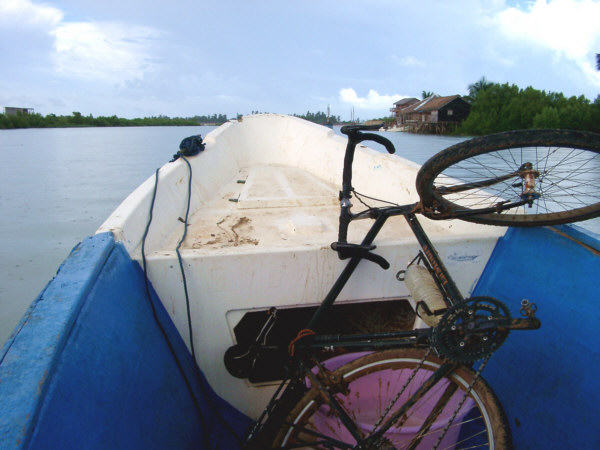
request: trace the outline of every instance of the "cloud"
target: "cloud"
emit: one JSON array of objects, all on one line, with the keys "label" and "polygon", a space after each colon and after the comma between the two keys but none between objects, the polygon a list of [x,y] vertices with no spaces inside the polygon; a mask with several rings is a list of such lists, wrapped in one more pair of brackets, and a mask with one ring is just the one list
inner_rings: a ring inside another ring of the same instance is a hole
[{"label": "cloud", "polygon": [[589,80],[600,85],[600,75],[593,68],[593,54],[600,46],[600,28],[597,21],[600,16],[600,3],[589,0],[557,0],[551,1],[537,0],[524,11],[513,7],[504,10],[497,14],[496,23],[504,36],[512,40],[551,50],[559,57],[564,57],[576,63]]},{"label": "cloud", "polygon": [[152,28],[115,23],[87,22],[76,22],[72,23],[62,23],[54,30],[55,42],[55,53],[54,58],[57,71],[64,75],[118,84],[135,79],[142,79],[145,72],[155,70],[158,64],[152,57],[151,49],[153,44],[160,37],[162,33]]},{"label": "cloud", "polygon": [[38,63],[41,59],[48,62],[43,68],[50,68],[52,76],[68,80],[79,79],[92,82],[123,86],[127,81],[144,79],[144,74],[157,69],[159,64],[153,56],[160,39],[164,37],[164,33],[156,29],[129,23],[89,21],[85,22],[70,22],[65,20],[65,13],[55,7],[32,3],[30,0],[0,0],[0,30],[4,29],[2,36],[11,36],[15,39],[10,46],[0,44],[0,49],[3,60],[14,67],[18,64],[40,67]]},{"label": "cloud", "polygon": [[[331,14],[329,2],[309,2],[291,12],[278,1],[257,7],[251,2],[238,2],[244,7],[226,2],[164,2],[137,0],[0,0],[0,60],[7,69],[0,74],[3,102],[30,105],[40,111],[67,113],[74,109],[95,114],[119,113],[128,116],[147,114],[245,113],[253,110],[292,113],[325,109],[330,104],[335,115],[355,110],[365,117],[382,117],[397,99],[419,95],[426,89],[445,95],[464,92],[468,85],[485,75],[488,79],[595,98],[599,93],[600,73],[594,69],[594,54],[600,50],[600,27],[596,26],[599,0],[468,0],[457,9],[455,2],[384,2],[386,12],[377,23],[367,19],[358,2],[352,0],[339,15]],[[50,102],[57,98],[64,99],[64,111]],[[342,36],[345,44],[332,47],[330,43]],[[315,32],[306,37],[307,22]],[[397,45],[373,45],[372,42],[391,42]],[[348,72],[348,61],[358,61]],[[353,32],[344,36],[350,23]],[[403,17],[402,26],[398,26],[398,17]]]},{"label": "cloud", "polygon": [[366,97],[359,97],[354,89],[350,88],[345,88],[340,90],[339,97],[342,102],[352,105],[358,108],[373,110],[382,109],[390,109],[394,102],[406,97],[398,94],[392,95],[380,95],[377,91],[370,89]]},{"label": "cloud", "polygon": [[399,57],[396,55],[392,55],[391,58],[396,64],[400,66],[413,67],[424,67],[427,65],[422,61],[415,57],[411,55],[403,57]]},{"label": "cloud", "polygon": [[0,3],[0,26],[5,27],[32,28],[54,28],[63,18],[63,14],[59,9],[49,6],[41,5],[37,5],[28,0],[2,0]]}]

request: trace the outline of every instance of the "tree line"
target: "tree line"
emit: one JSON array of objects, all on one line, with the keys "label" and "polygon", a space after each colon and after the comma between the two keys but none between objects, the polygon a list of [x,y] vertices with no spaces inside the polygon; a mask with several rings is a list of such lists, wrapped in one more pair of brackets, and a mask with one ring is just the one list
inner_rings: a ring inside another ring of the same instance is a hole
[{"label": "tree line", "polygon": [[315,123],[324,125],[329,124],[333,125],[341,123],[340,116],[327,116],[327,114],[323,112],[319,112],[313,113],[308,110],[306,114],[300,115],[294,114],[295,117],[298,117]]},{"label": "tree line", "polygon": [[49,114],[45,116],[36,113],[32,114],[26,114],[18,113],[14,115],[0,114],[0,129],[29,128],[51,128],[74,127],[115,127],[138,126],[186,126],[209,125],[219,125],[227,121],[227,115],[221,114],[216,114],[205,116],[197,116],[186,118],[175,117],[171,118],[163,115],[150,117],[129,119],[117,117],[116,115],[110,116],[102,116],[94,117],[91,115],[85,116],[78,112],[73,112],[72,115],[61,115]]},{"label": "tree line", "polygon": [[548,92],[535,89],[531,86],[523,89],[513,84],[501,84],[487,81],[485,77],[468,87],[469,95],[466,99],[471,101],[472,107],[468,116],[458,129],[457,133],[467,135],[481,135],[510,130],[538,128],[558,128],[584,130],[600,132],[600,94],[593,103],[584,96],[573,96],[568,98],[561,93]]},{"label": "tree line", "polygon": [[[324,125],[328,124],[333,125],[342,123],[340,116],[328,116],[326,113],[319,111],[315,113],[308,111],[304,114],[290,114],[295,117],[319,124]],[[251,113],[252,115],[257,114],[268,114],[268,112],[254,111],[254,109]]]},{"label": "tree line", "polygon": [[[94,117],[90,114],[86,116],[74,111],[71,115],[61,115],[49,114],[45,116],[37,113],[30,114],[20,113],[12,115],[0,114],[0,129],[31,128],[53,128],[76,127],[116,127],[139,126],[186,126],[209,125],[220,125],[228,121],[227,115],[223,114],[201,115],[185,118],[176,117],[172,118],[163,115],[150,117],[129,119],[117,117],[116,115]],[[313,113],[309,111],[303,115],[293,114],[297,117],[320,124],[335,124],[342,123],[339,116],[328,116],[323,112]],[[260,111],[252,111],[252,114],[260,114]]]}]

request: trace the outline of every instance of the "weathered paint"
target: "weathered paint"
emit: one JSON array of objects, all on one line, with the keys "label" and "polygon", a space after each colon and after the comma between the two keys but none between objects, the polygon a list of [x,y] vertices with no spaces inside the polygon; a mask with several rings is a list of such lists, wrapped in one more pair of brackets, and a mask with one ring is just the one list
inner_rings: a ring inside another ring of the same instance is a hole
[{"label": "weathered paint", "polygon": [[[76,248],[32,306],[2,350],[0,369],[0,448],[209,448],[209,442],[223,442],[226,448],[235,448],[235,441],[219,419],[218,410],[238,433],[247,426],[246,419],[214,394],[195,365],[189,353],[159,301],[153,297],[158,317],[173,348],[172,353],[155,320],[144,288],[143,275],[138,264],[131,261],[123,246],[115,243],[109,232],[86,239]],[[186,386],[182,372],[186,377],[194,396]],[[181,365],[179,370],[174,354]]]},{"label": "weathered paint", "polygon": [[600,420],[600,384],[597,379],[600,368],[600,338],[598,332],[600,317],[598,282],[600,276],[599,237],[572,226],[561,226],[554,228],[510,229],[499,242],[475,290],[473,295],[490,295],[506,303],[514,314],[518,315],[520,301],[525,298],[538,306],[536,316],[542,321],[541,329],[533,331],[515,331],[491,359],[483,374],[496,392],[505,408],[513,431],[516,449],[533,449],[600,448],[600,435],[597,425]]}]

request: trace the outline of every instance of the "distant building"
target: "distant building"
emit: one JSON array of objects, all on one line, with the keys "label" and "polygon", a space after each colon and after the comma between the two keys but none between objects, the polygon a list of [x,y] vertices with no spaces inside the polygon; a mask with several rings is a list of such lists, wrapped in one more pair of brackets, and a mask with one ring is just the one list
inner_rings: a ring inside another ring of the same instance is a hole
[{"label": "distant building", "polygon": [[4,107],[4,114],[7,115],[28,114],[33,114],[35,109],[31,108],[9,107],[8,107]]},{"label": "distant building", "polygon": [[411,102],[407,105],[393,108],[392,110],[396,116],[397,126],[401,127],[408,131],[431,133],[432,132],[446,132],[459,125],[468,115],[470,111],[471,104],[465,100],[459,95],[445,96],[443,97],[435,94],[421,101]]},{"label": "distant building", "polygon": [[402,111],[412,105],[420,101],[416,98],[404,98],[394,103],[394,107],[390,111],[394,113],[394,117],[396,118],[396,126],[400,126],[404,124],[403,120]]}]

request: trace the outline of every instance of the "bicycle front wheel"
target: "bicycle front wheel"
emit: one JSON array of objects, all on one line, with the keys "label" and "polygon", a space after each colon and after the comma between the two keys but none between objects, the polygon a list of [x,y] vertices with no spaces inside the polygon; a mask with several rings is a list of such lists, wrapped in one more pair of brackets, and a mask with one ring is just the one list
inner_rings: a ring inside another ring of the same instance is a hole
[{"label": "bicycle front wheel", "polygon": [[[477,138],[454,145],[432,157],[421,168],[417,177],[417,189],[424,207],[424,214],[432,219],[457,218],[478,223],[506,226],[535,226],[560,224],[590,219],[600,215],[600,135],[582,131],[556,130],[523,130],[501,133]],[[520,203],[526,204],[503,210],[507,205]]]},{"label": "bicycle front wheel", "polygon": [[[425,358],[425,351],[418,349],[398,349],[369,354],[346,364],[330,373],[328,380],[340,380],[338,385],[329,387],[337,403],[354,424],[351,432],[331,404],[316,387],[311,387],[297,404],[289,405],[289,412],[274,440],[273,447],[296,448],[355,448],[359,443],[367,448],[424,449],[441,448],[506,448],[510,446],[510,435],[503,411],[493,392],[481,377],[476,377],[472,370],[460,366],[432,387],[398,418],[390,420],[414,393],[443,364],[439,359],[431,357]],[[384,430],[379,438],[368,440],[380,430]]]}]

